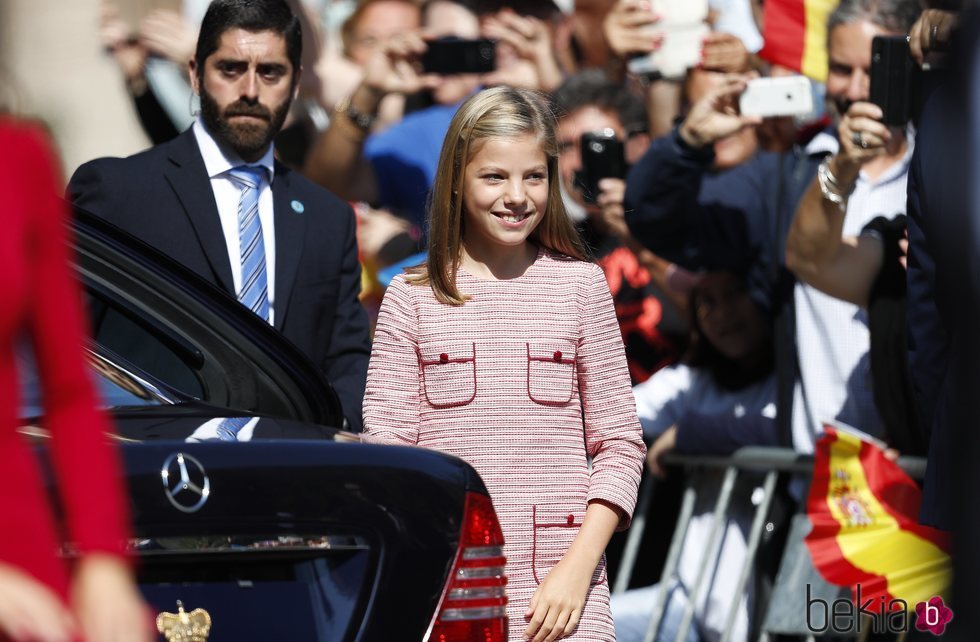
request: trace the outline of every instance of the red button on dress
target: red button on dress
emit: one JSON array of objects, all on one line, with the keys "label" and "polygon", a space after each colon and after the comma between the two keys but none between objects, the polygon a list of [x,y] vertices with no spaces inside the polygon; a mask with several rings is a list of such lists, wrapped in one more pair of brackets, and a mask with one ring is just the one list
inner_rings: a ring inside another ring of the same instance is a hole
[{"label": "red button on dress", "polygon": [[561,362],[562,356],[562,352],[560,351],[555,351],[553,355],[555,361],[557,362]]},{"label": "red button on dress", "polygon": [[573,514],[569,514],[567,518],[567,524],[570,526],[574,524],[574,516]]},{"label": "red button on dress", "polygon": [[446,353],[442,353],[439,357],[440,362],[444,364],[448,363],[449,359],[448,355]]}]

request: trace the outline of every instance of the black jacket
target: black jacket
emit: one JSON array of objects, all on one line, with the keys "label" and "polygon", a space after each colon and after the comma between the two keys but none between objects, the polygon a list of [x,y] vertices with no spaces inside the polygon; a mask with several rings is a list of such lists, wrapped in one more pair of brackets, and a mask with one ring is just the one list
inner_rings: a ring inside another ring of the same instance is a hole
[{"label": "black jacket", "polygon": [[[351,427],[359,431],[361,424],[361,406],[370,351],[367,316],[359,301],[360,277],[353,212],[347,203],[277,162],[272,185],[276,241],[275,327],[313,359],[336,389]],[[193,270],[206,279],[234,295],[231,267],[211,184],[192,129],[172,140],[125,159],[103,158],[85,163],[74,172],[68,187],[68,196],[76,205],[111,222]]]}]

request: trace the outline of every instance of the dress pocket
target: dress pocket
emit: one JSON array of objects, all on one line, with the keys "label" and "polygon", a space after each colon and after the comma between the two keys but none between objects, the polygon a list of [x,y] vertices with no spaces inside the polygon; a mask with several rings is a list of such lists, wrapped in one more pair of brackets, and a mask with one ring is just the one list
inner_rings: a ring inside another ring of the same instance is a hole
[{"label": "dress pocket", "polygon": [[[566,553],[579,531],[585,517],[585,509],[569,509],[568,504],[538,504],[532,508],[533,534],[532,571],[535,581],[538,585]],[[598,584],[606,581],[606,562],[604,554],[593,574],[591,584]]]},{"label": "dress pocket", "polygon": [[576,374],[576,360],[574,343],[567,341],[544,344],[535,344],[527,343],[527,389],[530,400],[543,405],[562,406],[568,404],[572,398]]},{"label": "dress pocket", "polygon": [[443,345],[433,345],[420,349],[420,359],[424,393],[427,400],[433,407],[440,408],[461,406],[470,403],[476,396],[475,342],[456,342]]}]

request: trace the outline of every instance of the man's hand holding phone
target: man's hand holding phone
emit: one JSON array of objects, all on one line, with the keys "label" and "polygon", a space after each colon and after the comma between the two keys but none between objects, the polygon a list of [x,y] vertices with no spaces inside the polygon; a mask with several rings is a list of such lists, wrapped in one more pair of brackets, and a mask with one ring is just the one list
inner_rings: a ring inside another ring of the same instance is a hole
[{"label": "man's hand holding phone", "polygon": [[363,87],[381,96],[391,93],[411,94],[421,90],[434,87],[438,82],[438,77],[433,74],[427,74],[422,71],[420,64],[421,56],[427,51],[427,45],[420,32],[408,32],[392,38],[377,48],[365,66]]},{"label": "man's hand holding phone", "polygon": [[894,138],[891,129],[881,121],[883,113],[880,107],[870,102],[857,101],[851,105],[838,126],[840,149],[832,160],[831,171],[836,179],[846,188],[850,187],[856,179],[862,165],[879,157],[888,152],[888,146]]},{"label": "man's hand holding phone", "polygon": [[762,117],[742,115],[739,110],[739,97],[755,74],[732,74],[727,76],[722,84],[706,93],[691,109],[679,129],[679,134],[686,144],[697,148],[706,147],[721,139],[739,132],[748,127],[762,123]]},{"label": "man's hand holding phone", "polygon": [[[531,16],[521,16],[510,9],[504,9],[486,18],[481,26],[482,36],[497,42],[499,52],[501,45],[511,49],[518,59],[509,65],[503,64],[499,58],[497,62],[502,66],[483,76],[483,84],[492,85],[505,84],[513,86],[521,86],[548,92],[554,91],[564,81],[564,76],[556,59],[552,42],[545,23]],[[526,72],[529,66],[532,73]],[[530,74],[534,76],[533,80],[529,79]]]}]

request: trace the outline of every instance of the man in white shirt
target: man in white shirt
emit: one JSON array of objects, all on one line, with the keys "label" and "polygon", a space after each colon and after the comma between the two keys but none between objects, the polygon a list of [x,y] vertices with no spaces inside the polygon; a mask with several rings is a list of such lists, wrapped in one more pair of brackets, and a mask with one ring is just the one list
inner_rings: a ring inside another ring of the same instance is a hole
[{"label": "man in white shirt", "polygon": [[360,276],[355,237],[355,218],[348,204],[275,161],[272,144],[298,91],[302,45],[300,23],[284,0],[218,0],[210,5],[202,24],[195,57],[190,61],[190,81],[201,98],[201,115],[192,127],[174,140],[125,159],[99,159],[80,166],[67,188],[72,202],[124,229],[221,287],[286,336],[317,363],[336,389],[351,427],[358,428],[369,350],[367,317],[359,302]]}]

